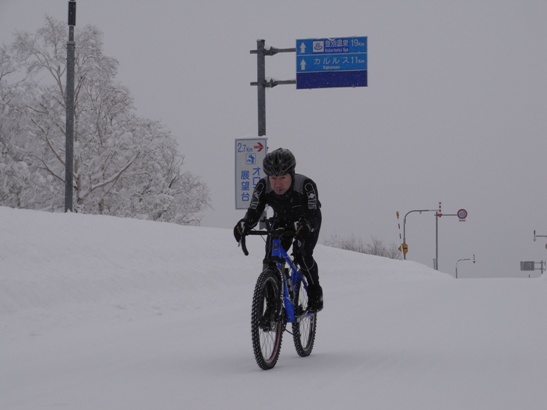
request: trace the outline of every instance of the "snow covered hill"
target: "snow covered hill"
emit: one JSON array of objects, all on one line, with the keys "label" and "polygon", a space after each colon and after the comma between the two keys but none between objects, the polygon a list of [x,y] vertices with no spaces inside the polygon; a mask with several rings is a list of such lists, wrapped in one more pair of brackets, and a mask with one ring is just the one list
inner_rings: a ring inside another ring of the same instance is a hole
[{"label": "snow covered hill", "polygon": [[260,238],[249,239],[250,257],[245,257],[235,243],[230,230],[185,226],[100,216],[38,212],[0,208],[0,408],[5,410],[62,408],[71,409],[271,409],[298,404],[300,409],[512,409],[543,409],[546,403],[547,283],[544,279],[456,279],[413,262],[392,260],[320,246],[316,249],[325,295],[325,310],[319,314],[316,344],[311,357],[299,358],[286,334],[278,364],[272,371],[261,371],[254,362],[250,337],[250,304],[254,283],[264,254]]}]

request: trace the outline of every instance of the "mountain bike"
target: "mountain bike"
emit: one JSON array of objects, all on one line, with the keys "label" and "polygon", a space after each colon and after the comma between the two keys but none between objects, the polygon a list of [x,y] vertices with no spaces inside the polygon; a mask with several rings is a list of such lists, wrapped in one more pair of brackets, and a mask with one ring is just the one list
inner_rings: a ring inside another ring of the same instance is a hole
[{"label": "mountain bike", "polygon": [[[299,356],[306,357],[311,354],[315,341],[317,321],[317,313],[308,309],[308,283],[295,261],[287,253],[282,245],[282,238],[286,235],[293,236],[296,232],[285,228],[274,228],[275,222],[270,218],[266,223],[266,230],[250,230],[246,235],[257,235],[270,236],[272,243],[272,249],[271,256],[265,264],[266,268],[258,276],[252,300],[251,332],[254,355],[257,363],[261,369],[266,370],[273,368],[276,364],[279,358],[284,330],[292,334],[296,351]],[[245,234],[240,243],[245,256],[249,254],[246,246]],[[287,329],[287,323],[292,323],[292,332]]]}]

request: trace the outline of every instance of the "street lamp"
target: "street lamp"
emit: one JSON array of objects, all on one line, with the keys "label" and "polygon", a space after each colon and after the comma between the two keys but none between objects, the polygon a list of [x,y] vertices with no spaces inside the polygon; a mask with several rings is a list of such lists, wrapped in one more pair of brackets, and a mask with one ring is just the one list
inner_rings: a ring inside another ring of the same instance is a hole
[{"label": "street lamp", "polygon": [[[403,250],[405,246],[406,248],[406,220],[407,216],[411,213],[418,212],[421,214],[423,212],[437,212],[437,210],[412,210],[408,212],[407,212],[404,217],[403,220]],[[403,256],[406,261],[406,252],[403,252]]]},{"label": "street lamp", "polygon": [[[464,259],[460,259],[456,262],[455,275],[456,280],[458,277],[458,263],[461,261],[469,261],[472,259],[468,258],[462,258]],[[474,264],[475,262],[475,256],[473,253],[473,258],[472,260]]]}]

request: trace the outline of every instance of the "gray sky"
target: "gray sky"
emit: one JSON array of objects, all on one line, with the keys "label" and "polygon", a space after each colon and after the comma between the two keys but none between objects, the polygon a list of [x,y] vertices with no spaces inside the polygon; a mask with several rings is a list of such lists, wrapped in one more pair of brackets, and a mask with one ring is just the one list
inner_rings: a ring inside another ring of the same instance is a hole
[{"label": "gray sky", "polygon": [[[439,268],[453,274],[457,260],[476,254],[477,263],[461,262],[458,266],[459,276],[529,276],[518,269],[520,260],[547,260],[546,238],[533,242],[533,229],[547,236],[547,222],[544,166],[547,150],[547,0],[371,0],[309,1],[279,0],[188,1],[172,0],[77,0],[77,29],[91,23],[104,33],[104,53],[120,61],[118,80],[130,89],[140,115],[161,121],[179,141],[187,169],[197,175],[210,187],[214,208],[203,218],[203,225],[231,228],[244,212],[234,210],[234,139],[257,137],[257,90],[248,83],[256,80],[256,56],[249,53],[259,38],[278,48],[294,47],[296,39],[353,36],[368,36],[368,88],[300,90],[289,84],[267,90],[267,133],[270,148],[289,147],[297,157],[297,170],[317,181],[324,214],[323,240],[334,234],[359,237],[368,242],[373,235],[387,243],[400,241],[396,211],[402,215],[413,209],[436,209],[441,200],[443,213],[453,214],[463,207],[470,213],[465,223],[452,216],[439,219]],[[66,22],[68,0],[0,0],[0,42],[9,42],[15,30],[35,31],[49,15]],[[406,258],[431,266],[435,253],[435,218],[432,212],[407,216],[406,235],[410,250]],[[267,77],[283,80],[295,78],[295,54],[288,53],[266,58]]]}]

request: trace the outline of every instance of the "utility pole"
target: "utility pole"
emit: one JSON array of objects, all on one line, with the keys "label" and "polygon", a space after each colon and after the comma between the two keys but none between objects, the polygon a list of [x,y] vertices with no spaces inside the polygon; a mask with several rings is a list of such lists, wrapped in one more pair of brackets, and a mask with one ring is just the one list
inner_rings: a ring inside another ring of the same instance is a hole
[{"label": "utility pole", "polygon": [[76,24],[76,0],[70,0],[68,3],[68,15],[69,37],[67,45],[67,72],[66,95],[66,140],[65,163],[65,212],[73,211],[73,159],[74,137],[74,78],[75,54],[74,27]]}]

